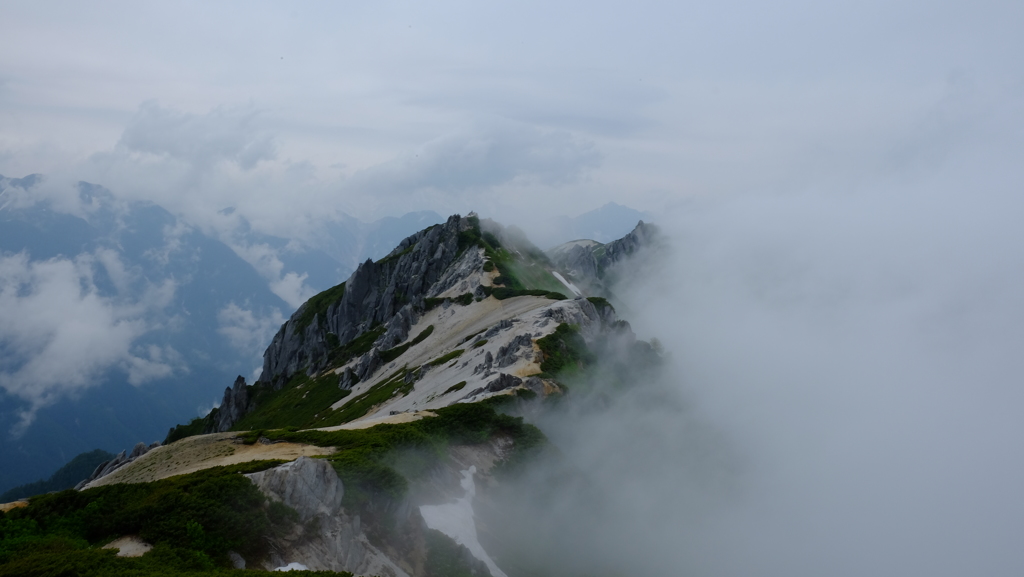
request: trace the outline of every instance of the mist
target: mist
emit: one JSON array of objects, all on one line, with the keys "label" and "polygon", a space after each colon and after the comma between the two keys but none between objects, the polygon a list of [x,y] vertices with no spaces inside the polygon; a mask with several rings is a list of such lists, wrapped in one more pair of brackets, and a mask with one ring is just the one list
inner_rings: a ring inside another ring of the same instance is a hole
[{"label": "mist", "polygon": [[667,353],[663,368],[655,374],[640,366],[628,386],[612,386],[601,377],[575,385],[557,410],[527,417],[543,429],[563,457],[512,492],[537,496],[538,506],[506,512],[520,528],[537,536],[538,563],[568,574],[717,575],[1021,575],[1024,569],[1020,538],[1024,533],[1024,423],[1020,418],[1024,364],[1024,262],[1019,233],[1020,177],[994,150],[970,149],[926,171],[877,176],[852,187],[813,186],[799,192],[750,194],[688,202],[658,220],[670,241],[668,253],[636,264],[617,289],[619,311],[641,339],[658,338]]}]

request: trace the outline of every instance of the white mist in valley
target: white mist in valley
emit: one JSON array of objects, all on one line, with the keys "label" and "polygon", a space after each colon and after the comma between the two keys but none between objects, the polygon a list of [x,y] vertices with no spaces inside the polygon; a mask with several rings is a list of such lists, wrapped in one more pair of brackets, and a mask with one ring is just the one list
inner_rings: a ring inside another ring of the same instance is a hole
[{"label": "white mist in valley", "polygon": [[541,495],[542,506],[511,514],[536,536],[551,565],[575,574],[846,576],[877,575],[1024,575],[1024,442],[1024,382],[1024,254],[1020,224],[1020,178],[994,164],[991,171],[942,169],[929,177],[878,182],[860,191],[738,196],[692,203],[661,219],[672,249],[665,258],[646,261],[618,287],[619,311],[641,338],[660,340],[669,357],[660,379],[641,373],[628,388],[612,388],[599,381],[576,387],[558,410],[533,418],[560,450],[571,471],[533,476],[527,489]]}]

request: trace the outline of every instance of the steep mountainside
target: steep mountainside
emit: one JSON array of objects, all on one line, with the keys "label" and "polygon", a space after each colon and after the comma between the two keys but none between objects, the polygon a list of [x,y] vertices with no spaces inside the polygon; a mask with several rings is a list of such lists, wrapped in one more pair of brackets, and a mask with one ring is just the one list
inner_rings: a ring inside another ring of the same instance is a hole
[{"label": "steep mountainside", "polygon": [[[271,568],[288,566],[379,575],[426,577],[457,575],[534,575],[495,519],[502,484],[528,471],[531,463],[547,453],[542,433],[511,414],[556,404],[601,361],[601,374],[613,379],[620,366],[656,366],[659,354],[636,337],[605,298],[578,290],[561,270],[517,230],[471,216],[455,216],[406,238],[386,258],[362,263],[347,281],[310,299],[282,326],[265,352],[263,376],[250,386],[240,376],[211,414],[171,430],[163,446],[146,447],[100,467],[75,500],[60,501],[69,515],[102,493],[110,503],[129,487],[167,492],[183,483],[230,483],[242,472],[267,500],[286,507],[240,505],[239,512],[257,520],[272,517],[244,547],[235,532],[217,528],[217,540],[191,540],[133,518],[84,539],[98,545],[131,533],[180,552],[201,551],[214,564]],[[648,237],[635,231],[631,239],[609,244],[615,263],[646,245]],[[9,514],[18,519],[36,518],[36,502]],[[231,493],[251,499],[250,490],[238,485]],[[478,510],[486,511],[491,522],[476,522]],[[654,233],[642,223],[638,231]]]},{"label": "steep mountainside", "polygon": [[[518,230],[475,218],[452,216],[447,222],[409,237],[384,259],[364,262],[346,282],[309,300],[282,326],[264,356],[264,372],[259,382],[250,387],[240,380],[226,391],[221,406],[203,420],[171,432],[168,442],[188,433],[228,431],[233,428],[338,425],[367,415],[430,409],[466,399],[479,399],[513,389],[542,393],[557,389],[542,364],[544,346],[579,337],[590,340],[613,327],[629,327],[618,321],[612,308],[600,297],[568,299],[563,295],[578,292]],[[646,240],[635,231],[630,238],[608,245],[619,260]],[[293,398],[301,388],[303,398]],[[647,224],[637,229],[652,231]]]}]

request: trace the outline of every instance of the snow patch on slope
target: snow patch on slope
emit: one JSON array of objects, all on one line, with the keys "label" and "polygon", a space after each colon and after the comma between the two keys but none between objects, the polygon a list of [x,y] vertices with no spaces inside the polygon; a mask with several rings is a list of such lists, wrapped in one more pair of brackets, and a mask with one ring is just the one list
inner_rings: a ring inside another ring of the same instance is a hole
[{"label": "snow patch on slope", "polygon": [[476,466],[471,466],[467,469],[460,472],[463,477],[460,483],[466,494],[454,502],[442,505],[428,505],[420,506],[420,512],[428,527],[439,531],[450,537],[459,544],[464,546],[478,559],[486,564],[493,577],[508,577],[505,573],[495,564],[479,542],[475,525],[472,501],[475,496],[475,487],[473,476],[476,472]]},{"label": "snow patch on slope", "polygon": [[551,271],[553,276],[561,282],[565,286],[577,296],[582,296],[582,292],[573,284],[564,278],[561,274],[556,271]]}]

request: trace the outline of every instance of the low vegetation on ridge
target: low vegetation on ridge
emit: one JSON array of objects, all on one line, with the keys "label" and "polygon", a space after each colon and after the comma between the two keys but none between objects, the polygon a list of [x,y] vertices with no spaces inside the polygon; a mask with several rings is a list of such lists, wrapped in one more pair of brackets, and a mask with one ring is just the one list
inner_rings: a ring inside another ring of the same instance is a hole
[{"label": "low vegetation on ridge", "polygon": [[[269,431],[263,430],[247,432],[240,435],[246,442],[255,443],[260,437],[337,448],[328,458],[343,481],[346,489],[343,505],[359,509],[372,508],[372,504],[381,500],[393,501],[402,497],[407,489],[409,477],[423,475],[440,460],[445,459],[445,449],[451,445],[467,445],[483,443],[503,434],[514,441],[514,452],[506,459],[510,468],[531,451],[543,445],[545,438],[538,428],[523,422],[522,418],[502,414],[485,404],[457,404],[434,411],[437,416],[406,423],[384,424],[365,429],[331,431],[282,429]],[[394,459],[398,450],[405,451],[400,467]],[[415,450],[420,457],[408,459],[408,450]]]},{"label": "low vegetation on ridge", "polygon": [[[271,503],[242,473],[259,471],[277,465],[280,461],[260,461],[225,467],[217,467],[191,474],[148,483],[116,484],[79,491],[69,490],[37,497],[27,507],[0,514],[0,575],[32,577],[74,575],[101,577],[123,575],[215,575],[230,565],[227,551],[235,551],[250,559],[261,559],[266,553],[267,537],[290,526],[297,518],[294,512],[283,505]],[[155,548],[140,558],[117,558],[114,550],[99,547],[123,535],[137,535]]]}]

